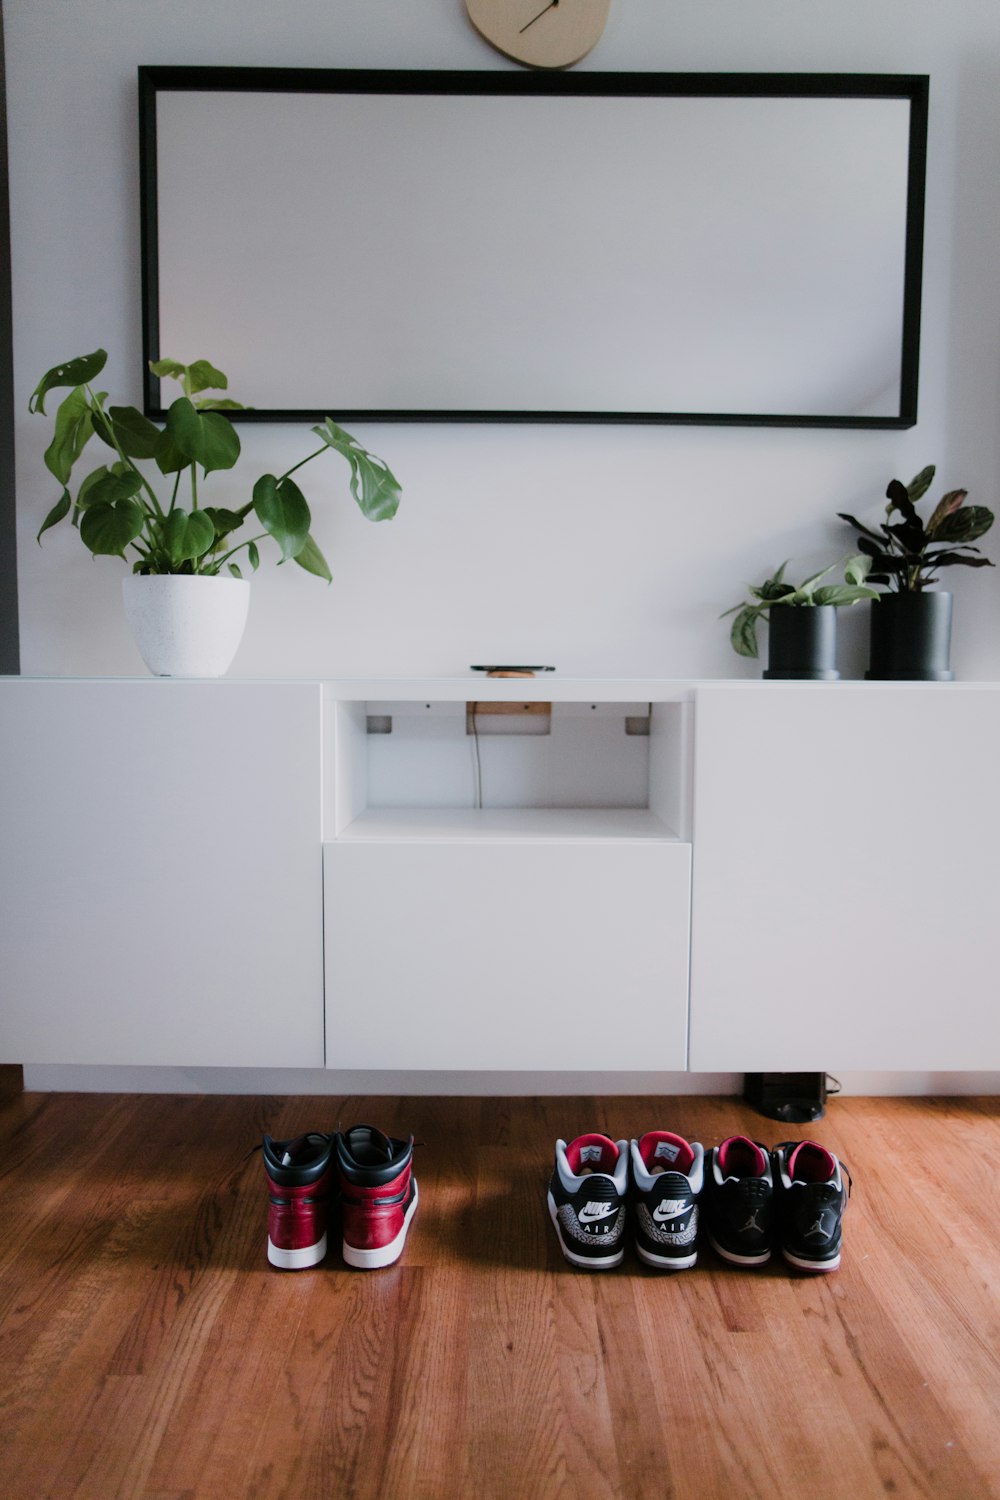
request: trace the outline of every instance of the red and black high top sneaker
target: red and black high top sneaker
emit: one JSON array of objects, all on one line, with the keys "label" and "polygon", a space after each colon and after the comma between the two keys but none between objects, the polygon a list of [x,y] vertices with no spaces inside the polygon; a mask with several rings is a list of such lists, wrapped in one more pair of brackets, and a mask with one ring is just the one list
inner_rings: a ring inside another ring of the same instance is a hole
[{"label": "red and black high top sneaker", "polygon": [[315,1132],[310,1132],[285,1141],[275,1141],[268,1135],[263,1136],[263,1157],[269,1193],[267,1254],[271,1264],[282,1269],[301,1269],[321,1263],[326,1254],[328,1202],[333,1170],[332,1164],[333,1136]]},{"label": "red and black high top sneaker", "polygon": [[399,1260],[418,1201],[417,1182],[412,1173],[413,1137],[406,1141],[388,1137],[374,1127],[359,1125],[336,1136],[337,1165],[341,1200],[344,1260],[350,1266],[361,1269],[385,1267]]}]

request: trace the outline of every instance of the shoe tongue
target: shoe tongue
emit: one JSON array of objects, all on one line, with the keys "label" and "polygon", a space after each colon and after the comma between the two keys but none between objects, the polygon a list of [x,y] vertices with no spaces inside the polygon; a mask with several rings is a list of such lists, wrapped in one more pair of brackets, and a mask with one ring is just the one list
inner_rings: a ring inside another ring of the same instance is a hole
[{"label": "shoe tongue", "polygon": [[307,1133],[285,1141],[280,1163],[284,1167],[303,1164],[315,1158],[316,1148],[312,1142],[314,1138]]},{"label": "shoe tongue", "polygon": [[617,1145],[606,1136],[596,1133],[591,1133],[576,1138],[566,1146],[566,1158],[571,1172],[575,1175],[589,1174],[595,1172],[613,1174],[618,1162],[619,1154]]},{"label": "shoe tongue", "polygon": [[835,1175],[836,1166],[832,1154],[816,1142],[806,1141],[799,1142],[788,1159],[788,1174],[791,1182],[822,1183],[829,1182]]},{"label": "shoe tongue", "polygon": [[734,1136],[723,1142],[718,1151],[718,1161],[719,1169],[723,1177],[761,1177],[765,1174],[766,1164],[764,1154],[757,1144],[746,1136]]},{"label": "shoe tongue", "polygon": [[643,1136],[639,1143],[639,1152],[646,1169],[652,1174],[667,1172],[688,1173],[696,1160],[690,1142],[675,1134],[663,1131],[652,1131]]},{"label": "shoe tongue", "polygon": [[393,1160],[393,1145],[391,1140],[379,1130],[373,1127],[359,1126],[351,1129],[347,1134],[348,1147],[352,1156],[360,1165],[371,1166],[382,1165]]}]

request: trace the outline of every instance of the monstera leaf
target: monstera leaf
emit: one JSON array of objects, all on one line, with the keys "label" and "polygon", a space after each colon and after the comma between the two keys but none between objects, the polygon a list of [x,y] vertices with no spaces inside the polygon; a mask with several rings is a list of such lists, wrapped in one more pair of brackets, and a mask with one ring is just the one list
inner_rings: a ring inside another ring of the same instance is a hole
[{"label": "monstera leaf", "polygon": [[308,572],[323,579],[328,582],[332,582],[332,575],[328,564],[323,554],[313,538],[309,534],[302,549],[295,555],[294,560],[297,564]]},{"label": "monstera leaf", "polygon": [[280,547],[283,561],[297,557],[307,543],[311,521],[309,507],[302,493],[287,475],[279,480],[269,473],[257,480],[253,493],[254,510],[259,521]]},{"label": "monstera leaf", "polygon": [[351,468],[351,491],[363,514],[369,519],[375,521],[390,519],[396,514],[401,496],[400,486],[386,464],[363,448],[352,436],[327,417],[324,422],[312,429],[326,445],[346,458]]},{"label": "monstera leaf", "polygon": [[240,454],[239,439],[229,420],[220,414],[209,411],[199,411],[187,397],[180,397],[168,410],[166,430],[171,442],[181,453],[201,466],[205,473],[233,468]]},{"label": "monstera leaf", "polygon": [[94,555],[124,555],[125,548],[142,534],[145,525],[146,517],[143,506],[133,498],[125,498],[111,503],[103,502],[89,507],[84,511],[80,525],[81,538]]},{"label": "monstera leaf", "polygon": [[44,456],[46,467],[63,485],[67,484],[74,466],[94,431],[93,415],[89,398],[83,388],[78,386],[63,400],[57,411],[54,436]]},{"label": "monstera leaf", "polygon": [[63,387],[85,386],[100,373],[107,361],[107,353],[102,349],[98,349],[91,354],[73,359],[50,369],[42,378],[29,400],[29,411],[44,413],[44,399],[50,390]]},{"label": "monstera leaf", "polygon": [[172,568],[179,568],[182,563],[202,557],[214,548],[216,539],[215,525],[204,511],[187,512],[177,507],[167,517],[162,528],[163,541]]}]

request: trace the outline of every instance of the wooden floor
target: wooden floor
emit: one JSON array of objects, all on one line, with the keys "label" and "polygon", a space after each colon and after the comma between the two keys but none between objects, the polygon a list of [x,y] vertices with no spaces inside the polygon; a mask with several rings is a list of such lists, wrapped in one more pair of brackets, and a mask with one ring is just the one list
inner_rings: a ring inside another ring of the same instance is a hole
[{"label": "wooden floor", "polygon": [[[812,1131],[789,1130],[728,1099],[335,1100],[16,1094],[0,1101],[0,1495],[5,1500],[278,1500],[435,1500],[623,1497],[632,1500],[919,1496],[942,1500],[1000,1496],[1000,1100],[835,1100]],[[594,1128],[625,1137],[659,1126],[711,1143],[742,1129],[770,1142],[810,1132],[844,1157],[855,1174],[841,1272],[825,1277],[727,1269],[706,1249],[694,1270],[667,1277],[644,1269],[631,1252],[616,1273],[576,1273],[561,1260],[543,1201],[555,1138]],[[421,1204],[402,1263],[380,1272],[347,1272],[334,1252],[323,1267],[296,1273],[271,1271],[265,1259],[265,1197],[258,1139],[363,1122],[417,1135]]]}]

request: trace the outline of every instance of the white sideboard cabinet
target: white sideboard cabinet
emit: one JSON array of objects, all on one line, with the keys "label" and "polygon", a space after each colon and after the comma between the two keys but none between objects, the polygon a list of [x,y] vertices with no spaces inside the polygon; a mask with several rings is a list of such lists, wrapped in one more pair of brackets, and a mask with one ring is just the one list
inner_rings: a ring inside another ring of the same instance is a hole
[{"label": "white sideboard cabinet", "polygon": [[0,1061],[385,1072],[663,1072],[988,1070],[1000,1068],[1000,685],[571,680],[552,675],[529,680],[476,678],[308,682],[0,680]]},{"label": "white sideboard cabinet", "polygon": [[320,692],[317,684],[165,681],[10,680],[0,682],[2,877],[0,889],[0,1060],[13,1062],[312,1067],[323,1065],[320,813]]}]

